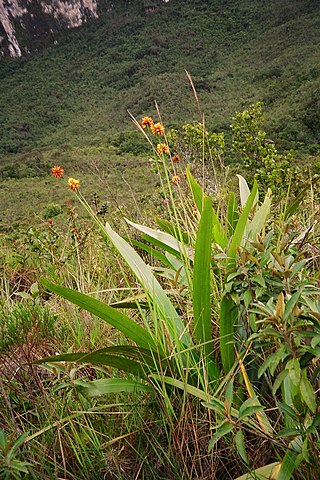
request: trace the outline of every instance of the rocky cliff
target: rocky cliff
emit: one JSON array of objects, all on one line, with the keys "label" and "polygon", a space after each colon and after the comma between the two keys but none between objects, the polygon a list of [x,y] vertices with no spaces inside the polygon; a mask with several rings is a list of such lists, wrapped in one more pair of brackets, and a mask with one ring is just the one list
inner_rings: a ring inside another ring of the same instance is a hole
[{"label": "rocky cliff", "polygon": [[142,13],[149,14],[155,13],[162,2],[167,3],[171,0],[48,0],[0,0],[0,56],[18,57],[54,44],[58,43],[61,30],[78,27],[89,20],[97,18],[102,14],[110,11],[119,7],[121,14],[127,15],[126,8],[135,5]]},{"label": "rocky cliff", "polygon": [[0,53],[2,56],[7,55],[14,57],[18,57],[42,46],[52,44],[57,42],[57,33],[63,28],[71,28],[80,26],[89,19],[97,18],[99,13],[99,4],[102,0],[0,0]]}]

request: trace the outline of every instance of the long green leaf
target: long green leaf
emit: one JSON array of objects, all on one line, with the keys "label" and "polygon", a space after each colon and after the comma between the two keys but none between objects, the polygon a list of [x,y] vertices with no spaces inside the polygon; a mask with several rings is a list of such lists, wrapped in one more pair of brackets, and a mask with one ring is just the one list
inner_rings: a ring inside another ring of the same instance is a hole
[{"label": "long green leaf", "polygon": [[234,340],[234,325],[238,317],[238,312],[235,303],[229,295],[225,295],[222,299],[220,306],[220,351],[223,368],[226,373],[231,369],[235,361]]},{"label": "long green leaf", "polygon": [[205,194],[203,190],[196,180],[195,180],[190,171],[190,165],[188,165],[187,168],[186,172],[187,176],[187,180],[191,189],[193,195],[194,201],[200,213],[201,213],[204,205],[204,199],[206,195]]},{"label": "long green leaf", "polygon": [[193,284],[193,301],[194,329],[196,340],[200,343],[204,343],[203,349],[205,356],[210,356],[213,352],[210,293],[211,293],[210,282],[211,250],[212,227],[213,223],[212,214],[212,203],[207,196],[204,200],[204,207],[202,212],[197,235],[195,249]]},{"label": "long green leaf", "polygon": [[190,243],[190,239],[187,233],[179,231],[175,226],[175,225],[170,223],[169,221],[156,217],[156,222],[159,227],[166,232],[170,234],[177,239],[180,240],[180,236],[184,244],[188,244]]},{"label": "long green leaf", "polygon": [[[241,214],[238,221],[227,253],[230,259],[235,259],[237,250],[237,248],[241,245],[246,226],[248,221],[249,215],[257,195],[257,186],[256,182],[255,182],[252,190],[248,198]],[[232,260],[228,262],[230,267],[235,263]]]},{"label": "long green leaf", "polygon": [[80,293],[76,291],[53,283],[43,278],[40,280],[44,287],[68,300],[74,304],[86,310],[110,324],[123,333],[138,345],[147,349],[157,350],[154,340],[150,333],[138,324],[125,315],[100,301],[85,294]]},{"label": "long green leaf", "polygon": [[[190,171],[190,167],[188,165],[187,170],[187,179],[191,189],[195,203],[201,214],[205,204],[205,200],[209,198],[203,191],[199,184],[197,182],[192,175]],[[212,219],[213,223],[212,228],[213,241],[223,248],[226,248],[228,241],[226,234],[223,227],[220,222],[217,215],[212,211]]]},{"label": "long green leaf", "polygon": [[270,189],[265,197],[265,198],[261,206],[257,210],[249,226],[248,231],[248,239],[255,241],[257,236],[261,231],[266,222],[266,220],[269,214],[271,205],[271,195],[272,193]]},{"label": "long green leaf", "polygon": [[213,212],[212,216],[213,218],[213,231],[212,229],[213,238],[214,242],[224,249],[227,247],[228,243],[228,239],[224,230],[216,214]]},{"label": "long green leaf", "polygon": [[158,355],[153,355],[149,350],[127,345],[119,346],[109,347],[92,352],[83,352],[62,354],[43,358],[32,363],[38,364],[64,362],[73,362],[90,363],[109,366],[137,376],[143,377],[151,371],[158,371],[160,362],[162,370],[168,366],[168,362],[164,359],[158,357]]},{"label": "long green leaf", "polygon": [[290,450],[289,449],[286,453],[281,465],[277,478],[277,480],[290,480],[292,477],[294,471],[297,466],[296,462],[298,455],[298,453],[294,451]]},{"label": "long green leaf", "polygon": [[[186,249],[182,243],[178,241],[175,237],[168,233],[153,229],[149,227],[132,222],[126,219],[127,223],[149,237],[154,239],[161,243],[164,247],[169,247],[170,253],[173,250],[182,255]],[[192,257],[191,252],[190,255]],[[188,250],[187,253],[188,255]]]},{"label": "long green leaf", "polygon": [[141,391],[152,391],[151,387],[138,381],[132,379],[122,378],[105,378],[87,382],[81,381],[76,382],[78,386],[84,395],[88,397],[97,397],[110,394],[125,392],[133,392],[135,393]]},{"label": "long green leaf", "polygon": [[234,193],[230,191],[229,196],[228,207],[227,211],[228,231],[229,237],[231,238],[234,232],[239,216],[237,210],[237,205]]},{"label": "long green leaf", "polygon": [[142,242],[135,240],[130,239],[130,243],[134,246],[137,247],[143,250],[152,256],[152,257],[157,259],[162,263],[170,268],[172,268],[172,266],[170,262],[166,256],[161,252],[150,246]]},{"label": "long green leaf", "polygon": [[176,342],[181,340],[184,345],[191,345],[191,339],[185,329],[185,327],[173,305],[152,272],[151,268],[147,265],[144,262],[131,246],[111,228],[107,222],[105,229],[108,237],[118,251],[131,269],[144,289],[149,298],[150,301],[165,323],[168,331],[172,340]]}]

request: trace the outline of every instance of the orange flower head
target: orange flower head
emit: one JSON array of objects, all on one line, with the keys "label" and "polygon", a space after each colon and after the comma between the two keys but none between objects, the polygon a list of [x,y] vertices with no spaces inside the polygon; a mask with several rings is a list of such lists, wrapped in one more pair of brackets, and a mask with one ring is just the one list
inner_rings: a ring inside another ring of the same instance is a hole
[{"label": "orange flower head", "polygon": [[154,123],[152,118],[148,116],[146,116],[142,118],[141,125],[144,129],[148,127],[151,128],[153,127]]},{"label": "orange flower head", "polygon": [[173,163],[179,163],[180,161],[180,157],[177,153],[173,155],[172,160]]},{"label": "orange flower head", "polygon": [[172,184],[173,182],[175,185],[179,185],[181,180],[181,179],[178,175],[174,175],[172,178],[171,182],[172,180]]},{"label": "orange flower head", "polygon": [[69,178],[68,180],[68,184],[71,190],[76,191],[78,190],[80,185],[80,181],[76,179],[72,178]]},{"label": "orange flower head", "polygon": [[52,176],[59,179],[63,177],[64,173],[64,169],[62,167],[58,166],[53,166],[51,170]]},{"label": "orange flower head", "polygon": [[161,123],[157,123],[152,126],[151,127],[152,133],[155,135],[162,136],[164,133],[164,128],[162,124]]},{"label": "orange flower head", "polygon": [[169,154],[170,152],[169,148],[167,144],[161,143],[163,144],[158,144],[157,147],[157,151],[160,156],[163,153]]}]

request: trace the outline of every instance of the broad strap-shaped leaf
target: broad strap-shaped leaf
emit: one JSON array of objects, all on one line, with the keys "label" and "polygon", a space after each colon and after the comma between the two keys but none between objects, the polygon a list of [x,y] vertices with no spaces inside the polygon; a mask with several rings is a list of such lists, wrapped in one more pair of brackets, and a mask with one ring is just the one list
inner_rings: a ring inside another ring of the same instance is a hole
[{"label": "broad strap-shaped leaf", "polygon": [[172,268],[172,266],[166,255],[152,247],[142,242],[132,239],[130,239],[130,243],[134,246],[137,247],[146,252],[152,257],[157,259],[158,260],[163,264],[170,268]]},{"label": "broad strap-shaped leaf", "polygon": [[228,239],[224,230],[219,220],[217,215],[213,212],[212,216],[213,218],[213,228],[212,233],[213,237],[213,241],[217,244],[222,248],[224,249],[227,247],[228,243]]},{"label": "broad strap-shaped leaf", "polygon": [[159,374],[149,374],[149,378],[156,380],[179,389],[184,391],[189,394],[205,402],[210,401],[210,397],[207,393],[200,389],[175,378]]},{"label": "broad strap-shaped leaf", "polygon": [[257,185],[255,181],[252,191],[248,197],[245,205],[237,223],[230,245],[228,249],[228,256],[231,260],[229,262],[229,266],[232,266],[234,263],[232,259],[235,259],[238,247],[242,244],[243,238],[244,233],[248,222],[248,218],[256,198],[257,192]]},{"label": "broad strap-shaped leaf", "polygon": [[201,214],[204,204],[204,199],[206,195],[205,194],[203,190],[196,180],[195,180],[190,171],[190,165],[188,165],[187,168],[186,172],[187,176],[187,180],[191,189],[195,204],[196,204],[197,208]]},{"label": "broad strap-shaped leaf", "polygon": [[43,278],[40,280],[44,287],[56,294],[61,296],[74,304],[98,317],[111,325],[121,332],[141,347],[155,351],[157,350],[154,340],[150,333],[138,324],[128,317],[110,306],[88,295],[76,291],[53,283]]},{"label": "broad strap-shaped leaf", "polygon": [[234,340],[234,325],[238,318],[238,311],[233,299],[227,294],[223,296],[220,305],[220,351],[221,359],[224,371],[228,373],[232,367],[235,361]]},{"label": "broad strap-shaped leaf", "polygon": [[181,255],[186,253],[188,257],[192,258],[193,256],[187,247],[180,242],[175,237],[168,233],[160,230],[156,230],[149,227],[132,222],[127,219],[126,218],[126,222],[130,225],[149,237],[155,239],[163,245],[164,249],[169,248],[170,252],[175,251]]},{"label": "broad strap-shaped leaf", "polygon": [[[190,172],[190,167],[188,164],[187,171],[187,179],[193,195],[194,200],[198,209],[201,214],[205,204],[205,200],[209,198],[203,191],[202,189]],[[228,245],[228,240],[225,232],[223,227],[220,222],[218,217],[214,211],[212,213],[212,234],[214,242],[216,243],[224,249]]]},{"label": "broad strap-shaped leaf", "polygon": [[262,204],[255,213],[253,218],[248,227],[248,238],[253,241],[255,241],[257,236],[263,228],[265,224],[270,211],[271,205],[271,195],[272,193],[270,189],[269,189]]},{"label": "broad strap-shaped leaf", "polygon": [[144,377],[152,371],[158,371],[161,367],[161,372],[169,366],[169,361],[163,358],[149,350],[129,345],[117,346],[109,347],[91,352],[82,352],[62,354],[43,358],[32,363],[37,364],[64,362],[74,362],[89,363],[108,366],[115,368],[140,377]]},{"label": "broad strap-shaped leaf", "polygon": [[206,357],[210,356],[213,352],[211,316],[211,306],[210,295],[211,291],[210,280],[211,254],[211,246],[213,219],[212,214],[212,203],[207,196],[204,200],[204,207],[202,212],[197,234],[195,249],[193,280],[193,315],[194,317],[193,324],[195,336],[198,343],[204,343],[203,347],[203,351]]},{"label": "broad strap-shaped leaf", "polygon": [[130,392],[137,393],[135,392],[147,391],[149,392],[153,390],[149,385],[145,384],[133,379],[123,378],[106,378],[86,382],[81,380],[75,382],[81,390],[85,397],[97,397],[112,394],[126,392]]},{"label": "broad strap-shaped leaf", "polygon": [[288,450],[285,455],[284,459],[281,463],[280,469],[277,478],[276,476],[277,480],[290,480],[292,477],[294,471],[299,465],[298,460],[297,462],[298,452],[292,450]]},{"label": "broad strap-shaped leaf", "polygon": [[111,228],[108,222],[105,227],[105,231],[108,237],[130,268],[147,294],[150,301],[157,312],[165,323],[171,338],[174,342],[180,341],[187,346],[191,345],[191,339],[185,328],[183,323],[173,305],[152,272],[151,268],[147,265],[129,244]]},{"label": "broad strap-shaped leaf", "polygon": [[237,204],[235,196],[233,192],[229,192],[229,198],[227,211],[228,233],[229,238],[231,238],[233,234],[239,217],[237,209]]},{"label": "broad strap-shaped leaf", "polygon": [[186,232],[178,231],[174,224],[172,224],[167,220],[156,217],[156,222],[159,227],[164,231],[170,234],[178,240],[182,240],[184,244],[189,244],[190,240],[189,236]]}]

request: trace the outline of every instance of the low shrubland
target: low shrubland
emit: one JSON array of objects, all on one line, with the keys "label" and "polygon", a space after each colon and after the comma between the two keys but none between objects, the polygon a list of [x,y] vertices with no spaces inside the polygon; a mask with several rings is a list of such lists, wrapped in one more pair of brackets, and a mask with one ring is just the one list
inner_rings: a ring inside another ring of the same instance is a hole
[{"label": "low shrubland", "polygon": [[[71,204],[66,212],[54,204],[48,205],[46,228],[30,230],[22,242],[7,247],[2,264],[2,343],[0,441],[0,469],[7,478],[24,478],[213,479],[315,479],[319,477],[319,349],[320,335],[318,182],[292,161],[292,153],[281,155],[262,129],[261,104],[235,115],[233,151],[243,161],[241,170],[234,164],[226,168],[224,137],[207,131],[204,123],[189,124],[168,133],[160,120],[144,117],[141,123],[132,118],[151,151],[148,167],[159,177],[157,193],[162,199],[162,215],[125,219],[100,208],[83,194],[84,177],[77,176],[66,181],[85,215],[79,217]],[[63,164],[51,170],[60,189],[65,182]],[[65,220],[65,228],[50,224],[53,214]]]}]

